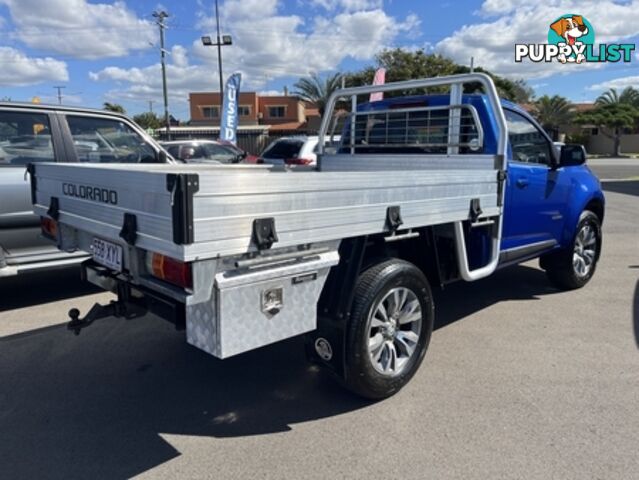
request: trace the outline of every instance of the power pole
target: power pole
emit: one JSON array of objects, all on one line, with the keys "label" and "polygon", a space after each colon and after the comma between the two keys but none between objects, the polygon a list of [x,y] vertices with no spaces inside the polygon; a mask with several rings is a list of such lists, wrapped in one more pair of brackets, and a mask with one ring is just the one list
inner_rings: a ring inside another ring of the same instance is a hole
[{"label": "power pole", "polygon": [[62,97],[63,99],[62,92],[61,94],[62,89],[67,88],[64,86],[55,86],[52,88],[57,89],[57,94],[58,102],[61,106],[62,102]]},{"label": "power pole", "polygon": [[153,100],[149,100],[149,112],[152,113],[153,113],[153,105],[154,101]]},{"label": "power pole", "polygon": [[165,11],[154,11],[153,17],[157,18],[156,22],[160,30],[160,40],[161,62],[163,86],[164,113],[165,121],[165,125],[167,133],[167,140],[171,140],[170,125],[170,120],[168,108],[168,96],[167,92],[166,69],[165,59],[166,55],[165,44],[165,36],[164,31],[166,26],[163,20],[169,16]]}]

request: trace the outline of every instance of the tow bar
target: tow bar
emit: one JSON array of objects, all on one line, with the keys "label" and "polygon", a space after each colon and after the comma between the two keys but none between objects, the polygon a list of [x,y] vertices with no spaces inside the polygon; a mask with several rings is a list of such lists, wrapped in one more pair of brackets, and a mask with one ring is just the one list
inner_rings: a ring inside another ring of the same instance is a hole
[{"label": "tow bar", "polygon": [[67,324],[67,329],[71,331],[76,335],[80,334],[81,330],[89,326],[98,320],[109,317],[131,319],[143,316],[148,312],[147,306],[143,299],[132,298],[130,290],[126,285],[119,283],[117,290],[118,299],[112,301],[105,305],[95,303],[84,317],[80,319],[80,311],[76,307],[69,310],[68,315],[71,320]]},{"label": "tow bar", "polygon": [[[177,330],[183,330],[185,326],[185,309],[183,304],[162,295],[157,294],[141,286],[133,287],[126,282],[112,276],[103,268],[88,261],[83,263],[82,278],[103,288],[117,294],[117,300],[113,300],[104,305],[95,303],[82,319],[78,308],[71,308],[68,313],[70,319],[66,328],[78,336],[82,330],[98,320],[110,317],[130,319],[141,317],[149,313],[153,313],[172,322]],[[101,283],[108,280],[109,284]]]}]

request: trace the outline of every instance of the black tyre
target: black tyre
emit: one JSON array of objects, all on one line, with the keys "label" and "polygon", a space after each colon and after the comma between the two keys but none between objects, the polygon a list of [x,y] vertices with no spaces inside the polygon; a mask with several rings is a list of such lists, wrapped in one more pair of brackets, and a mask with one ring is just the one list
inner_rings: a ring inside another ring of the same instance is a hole
[{"label": "black tyre", "polygon": [[548,277],[554,285],[561,289],[569,290],[583,287],[594,275],[601,250],[602,242],[601,222],[597,215],[591,211],[585,210],[580,216],[577,226],[575,236],[569,248],[543,257],[539,263],[546,271]]},{"label": "black tyre", "polygon": [[434,308],[430,286],[424,274],[413,264],[397,259],[390,259],[373,266],[362,273],[357,282],[346,342],[346,372],[345,381],[348,388],[361,396],[372,399],[380,399],[388,397],[400,390],[412,377],[420,366],[427,349],[433,329]]}]

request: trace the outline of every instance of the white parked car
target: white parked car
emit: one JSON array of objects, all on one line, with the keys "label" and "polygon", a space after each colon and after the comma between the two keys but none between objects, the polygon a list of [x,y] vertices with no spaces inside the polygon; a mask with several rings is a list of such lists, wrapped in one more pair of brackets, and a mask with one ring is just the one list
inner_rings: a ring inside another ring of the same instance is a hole
[{"label": "white parked car", "polygon": [[263,151],[262,156],[264,163],[278,165],[316,165],[317,157],[318,136],[292,136],[290,137],[283,137],[275,140]]},{"label": "white parked car", "polygon": [[[261,157],[266,164],[295,166],[301,165],[312,166],[316,165],[317,160],[318,142],[318,136],[309,136],[301,135],[299,136],[284,137],[274,140],[263,152]],[[332,141],[330,145],[334,145],[340,142],[340,135],[332,136]],[[324,146],[330,150],[329,142]]]}]

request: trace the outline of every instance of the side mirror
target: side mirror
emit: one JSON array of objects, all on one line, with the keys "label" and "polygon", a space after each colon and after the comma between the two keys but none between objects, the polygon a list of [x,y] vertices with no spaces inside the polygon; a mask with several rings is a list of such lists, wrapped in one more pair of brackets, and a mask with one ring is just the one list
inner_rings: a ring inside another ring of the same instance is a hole
[{"label": "side mirror", "polygon": [[585,149],[583,145],[577,144],[566,144],[561,147],[559,165],[560,167],[575,166],[581,165],[585,163],[587,158]]},{"label": "side mirror", "polygon": [[157,163],[166,163],[168,162],[168,158],[167,153],[163,150],[159,150],[157,154]]}]

